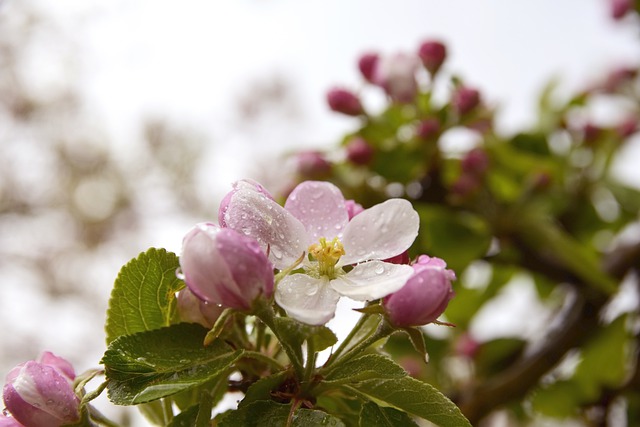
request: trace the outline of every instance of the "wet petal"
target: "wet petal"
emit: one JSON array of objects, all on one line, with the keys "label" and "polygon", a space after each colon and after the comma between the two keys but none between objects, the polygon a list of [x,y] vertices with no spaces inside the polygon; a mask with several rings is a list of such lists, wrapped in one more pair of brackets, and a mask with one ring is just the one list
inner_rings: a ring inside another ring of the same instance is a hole
[{"label": "wet petal", "polygon": [[337,303],[340,297],[329,285],[327,279],[319,279],[311,277],[305,274],[294,274],[285,277],[280,282],[277,287],[275,295],[275,299],[279,306],[283,308],[289,316],[301,322],[312,325],[323,325],[334,317]]},{"label": "wet petal", "polygon": [[346,253],[340,260],[341,265],[353,264],[358,262],[375,259],[386,259],[396,256],[409,248],[417,236],[419,227],[419,217],[409,201],[401,199],[391,199],[368,209],[357,215],[348,223],[343,232],[342,241]]},{"label": "wet petal", "polygon": [[308,244],[316,243],[321,236],[330,239],[340,235],[349,219],[344,197],[339,189],[329,182],[306,181],[297,186],[290,194],[285,204],[285,209],[301,221],[304,225],[311,239]]},{"label": "wet petal", "polygon": [[414,271],[412,267],[407,265],[400,265],[388,263],[381,261],[371,261],[355,266],[350,272],[335,279],[330,282],[330,286],[341,295],[357,300],[362,301],[372,300],[384,297],[402,288],[412,275]]},{"label": "wet petal", "polygon": [[274,201],[258,191],[246,188],[240,188],[231,197],[224,213],[225,224],[230,228],[256,239],[265,251],[269,244],[270,253],[269,258],[277,269],[283,269],[291,266],[306,250],[308,246],[308,237],[303,224],[297,219]]}]

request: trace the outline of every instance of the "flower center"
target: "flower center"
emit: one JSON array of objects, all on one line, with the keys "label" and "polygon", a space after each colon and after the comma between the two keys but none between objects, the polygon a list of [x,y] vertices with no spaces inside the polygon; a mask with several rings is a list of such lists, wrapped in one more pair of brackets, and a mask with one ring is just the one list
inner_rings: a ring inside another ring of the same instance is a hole
[{"label": "flower center", "polygon": [[337,237],[330,241],[323,237],[319,239],[319,243],[312,244],[308,249],[309,254],[318,261],[318,270],[319,274],[333,279],[336,275],[335,266],[338,261],[345,253],[344,247]]}]

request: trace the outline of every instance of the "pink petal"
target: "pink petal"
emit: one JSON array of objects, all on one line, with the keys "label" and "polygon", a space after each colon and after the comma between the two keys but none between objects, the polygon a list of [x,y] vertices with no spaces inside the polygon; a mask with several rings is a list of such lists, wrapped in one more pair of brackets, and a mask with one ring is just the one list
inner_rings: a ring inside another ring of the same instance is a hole
[{"label": "pink petal", "polygon": [[355,266],[350,272],[331,281],[330,286],[341,295],[355,300],[364,301],[372,300],[384,297],[402,288],[414,272],[412,266],[394,264],[378,261],[371,261]]},{"label": "pink petal", "polygon": [[297,186],[290,194],[285,204],[285,209],[301,221],[311,239],[306,243],[309,245],[318,241],[321,236],[330,239],[340,235],[349,219],[344,197],[339,189],[331,183],[315,181],[305,181]]},{"label": "pink petal", "polygon": [[232,195],[229,201],[224,214],[224,222],[228,227],[257,240],[265,251],[269,246],[270,258],[276,269],[283,269],[292,266],[306,250],[309,245],[308,237],[303,224],[290,213],[271,199],[257,191],[245,188],[241,188]]},{"label": "pink petal", "polygon": [[340,296],[332,289],[328,285],[328,280],[314,278],[304,274],[294,274],[284,277],[278,284],[275,295],[275,299],[279,306],[283,308],[289,316],[301,322],[312,325],[323,325],[333,318],[335,314],[336,306]]},{"label": "pink petal", "polygon": [[353,218],[343,230],[342,241],[346,253],[340,260],[340,265],[346,265],[374,259],[388,259],[400,254],[409,248],[417,236],[419,227],[419,217],[409,201],[401,199],[391,199],[367,209]]}]

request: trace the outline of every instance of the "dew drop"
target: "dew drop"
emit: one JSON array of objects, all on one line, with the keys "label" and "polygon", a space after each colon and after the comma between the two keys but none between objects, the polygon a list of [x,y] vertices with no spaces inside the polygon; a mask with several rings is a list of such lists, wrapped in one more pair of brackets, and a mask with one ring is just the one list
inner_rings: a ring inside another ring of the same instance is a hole
[{"label": "dew drop", "polygon": [[318,288],[314,287],[312,287],[305,290],[305,294],[308,296],[312,296],[318,293]]},{"label": "dew drop", "polygon": [[187,359],[180,359],[179,362],[180,364],[184,364],[189,363],[189,360]]},{"label": "dew drop", "polygon": [[276,259],[281,260],[283,256],[281,251],[277,248],[275,246],[271,246],[271,250],[270,248],[271,253]]},{"label": "dew drop", "polygon": [[143,363],[146,363],[147,362],[146,358],[142,357],[138,357],[137,359],[136,357],[136,361]]},{"label": "dew drop", "polygon": [[46,401],[46,405],[48,406],[52,406],[56,403],[55,402],[53,399],[49,399]]},{"label": "dew drop", "polygon": [[385,269],[383,265],[380,265],[376,266],[375,270],[374,270],[376,274],[380,275],[384,273],[385,271]]}]

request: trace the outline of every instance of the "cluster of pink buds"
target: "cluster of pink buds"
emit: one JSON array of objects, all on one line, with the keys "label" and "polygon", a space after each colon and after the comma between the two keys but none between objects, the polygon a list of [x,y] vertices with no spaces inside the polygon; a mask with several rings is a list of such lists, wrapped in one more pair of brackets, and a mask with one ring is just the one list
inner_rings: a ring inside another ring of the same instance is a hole
[{"label": "cluster of pink buds", "polygon": [[80,402],[74,391],[73,384],[75,377],[74,369],[68,361],[49,352],[44,352],[37,361],[28,361],[17,366],[8,373],[3,391],[3,398],[7,413],[0,416],[0,426],[25,427],[57,427],[78,422],[80,418],[79,408]]}]

